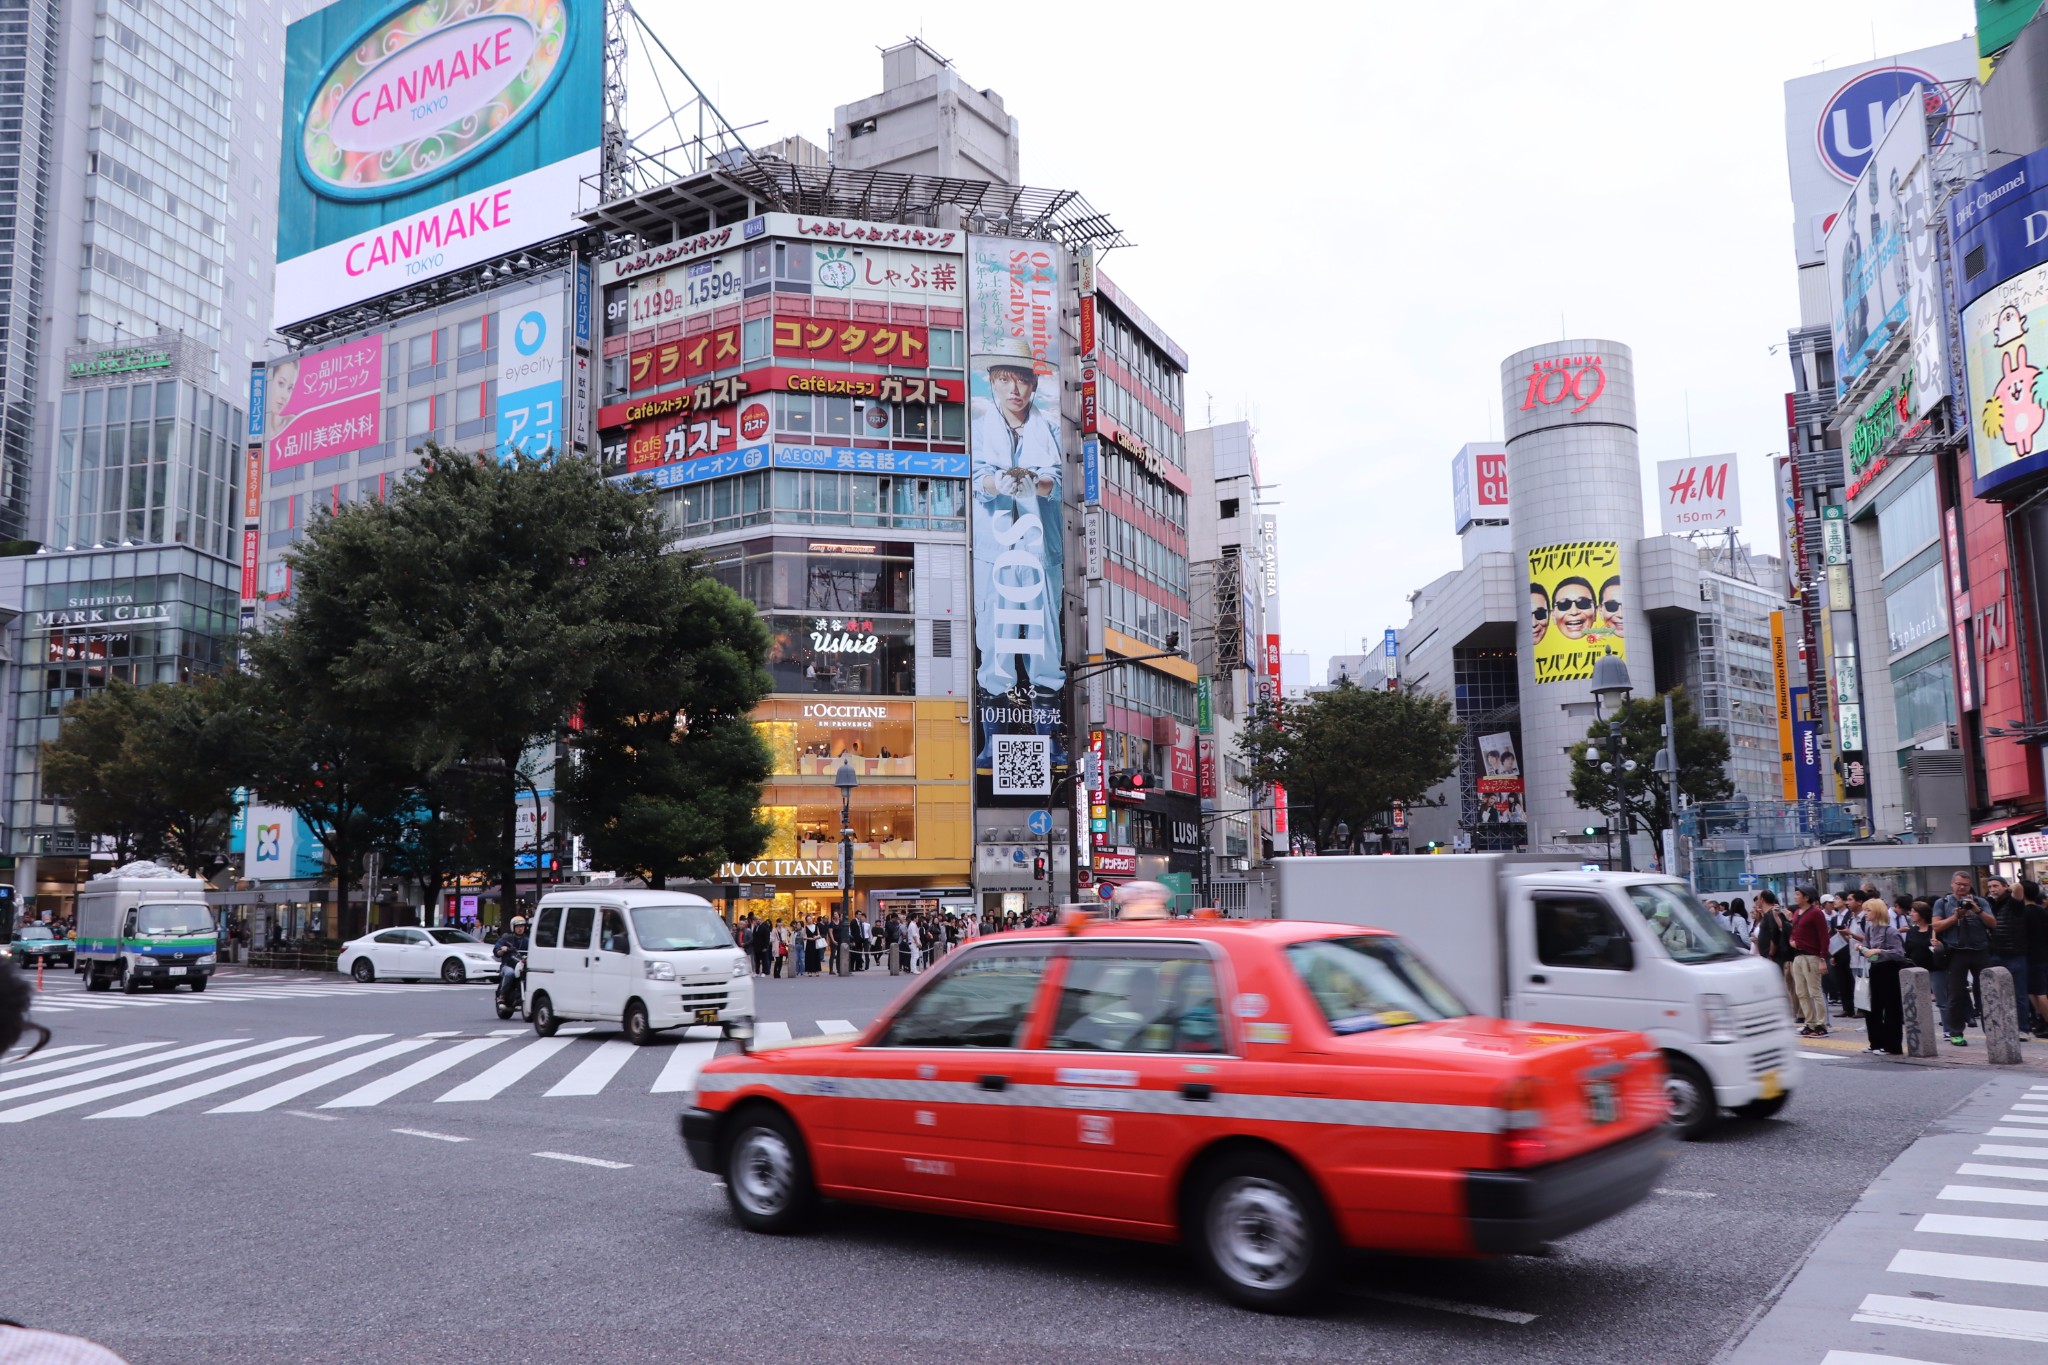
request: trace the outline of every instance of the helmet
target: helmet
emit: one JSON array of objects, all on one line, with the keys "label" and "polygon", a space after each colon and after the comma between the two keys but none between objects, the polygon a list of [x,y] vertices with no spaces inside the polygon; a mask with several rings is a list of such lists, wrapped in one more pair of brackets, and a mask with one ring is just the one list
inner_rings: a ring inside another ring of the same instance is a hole
[{"label": "helmet", "polygon": [[528,922],[525,916],[521,915],[515,915],[511,921],[511,926],[516,929],[525,927]]}]

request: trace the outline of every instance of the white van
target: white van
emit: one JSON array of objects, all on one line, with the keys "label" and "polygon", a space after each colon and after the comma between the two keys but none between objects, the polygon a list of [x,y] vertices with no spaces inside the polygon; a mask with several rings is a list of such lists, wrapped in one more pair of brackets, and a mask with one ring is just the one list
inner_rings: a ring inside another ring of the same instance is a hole
[{"label": "white van", "polygon": [[703,898],[678,892],[589,888],[551,892],[542,898],[532,920],[526,984],[528,1015],[541,1037],[552,1036],[564,1019],[616,1022],[631,1042],[646,1043],[656,1031],[692,1025],[720,1025],[728,1036],[752,1036],[754,991],[749,958],[736,946],[720,914]]}]

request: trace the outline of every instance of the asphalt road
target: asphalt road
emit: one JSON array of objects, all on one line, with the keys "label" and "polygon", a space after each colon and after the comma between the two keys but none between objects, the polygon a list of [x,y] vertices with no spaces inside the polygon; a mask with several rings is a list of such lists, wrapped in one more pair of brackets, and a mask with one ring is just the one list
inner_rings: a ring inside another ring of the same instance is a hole
[{"label": "asphalt road", "polygon": [[[1731,1124],[1680,1150],[1659,1196],[1541,1256],[1475,1263],[1360,1257],[1321,1316],[1280,1320],[1237,1311],[1212,1298],[1175,1251],[895,1213],[836,1207],[805,1237],[770,1239],[739,1231],[714,1180],[687,1165],[674,1131],[680,1095],[710,1041],[631,1049],[601,1029],[535,1055],[533,1034],[495,1020],[487,988],[224,976],[202,997],[86,995],[56,976],[38,1008],[64,1051],[0,1069],[0,1179],[7,1187],[0,1316],[91,1336],[138,1362],[675,1360],[984,1361],[1711,1362],[1763,1319],[1808,1253],[1908,1146],[1964,1099],[2013,1079],[1852,1059],[1813,1062],[1780,1120]],[[865,976],[763,984],[759,1014],[801,1036],[867,1022],[904,982]],[[1960,1337],[1927,1359],[1963,1359]]]}]

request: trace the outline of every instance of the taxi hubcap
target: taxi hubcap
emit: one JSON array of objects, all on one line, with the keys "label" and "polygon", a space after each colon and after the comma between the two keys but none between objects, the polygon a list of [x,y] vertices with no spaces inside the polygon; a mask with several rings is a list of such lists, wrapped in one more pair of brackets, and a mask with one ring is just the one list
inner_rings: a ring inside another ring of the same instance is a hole
[{"label": "taxi hubcap", "polygon": [[745,1208],[756,1214],[769,1215],[777,1212],[787,1199],[792,1177],[793,1160],[789,1147],[780,1135],[769,1129],[755,1128],[743,1134],[735,1150],[730,1178],[733,1190]]},{"label": "taxi hubcap", "polygon": [[1219,1265],[1233,1280],[1251,1286],[1280,1289],[1298,1279],[1307,1260],[1309,1236],[1303,1212],[1291,1192],[1273,1181],[1241,1177],[1222,1186],[1211,1206],[1210,1241]]}]

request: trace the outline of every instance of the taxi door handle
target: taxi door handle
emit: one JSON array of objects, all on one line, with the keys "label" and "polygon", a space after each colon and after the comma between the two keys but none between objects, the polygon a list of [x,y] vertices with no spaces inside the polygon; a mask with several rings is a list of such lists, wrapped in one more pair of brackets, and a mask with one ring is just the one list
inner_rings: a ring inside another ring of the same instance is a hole
[{"label": "taxi door handle", "polygon": [[1180,1092],[1182,1097],[1187,1100],[1205,1102],[1211,1099],[1214,1092],[1213,1088],[1210,1084],[1189,1082],[1182,1085]]},{"label": "taxi door handle", "polygon": [[1547,984],[1547,976],[1542,974],[1532,974],[1529,978],[1530,982],[1536,984]]},{"label": "taxi door handle", "polygon": [[977,1082],[984,1091],[999,1092],[1005,1090],[1008,1085],[1007,1077],[999,1075],[982,1075]]}]

